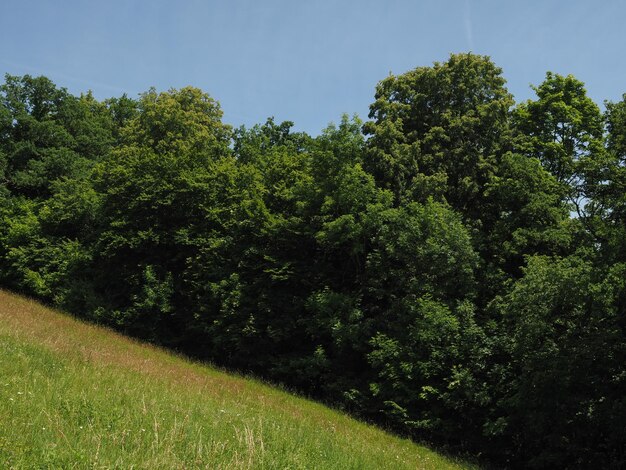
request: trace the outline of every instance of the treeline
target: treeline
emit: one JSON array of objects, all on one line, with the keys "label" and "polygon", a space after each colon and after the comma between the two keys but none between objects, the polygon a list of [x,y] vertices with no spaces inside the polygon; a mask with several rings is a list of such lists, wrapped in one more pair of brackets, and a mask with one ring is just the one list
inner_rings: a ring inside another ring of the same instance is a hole
[{"label": "treeline", "polygon": [[46,78],[6,76],[0,95],[0,283],[81,316],[216,363],[270,378],[415,438],[476,455],[501,467],[566,468],[624,468],[626,459],[626,99],[599,109],[576,78],[548,73],[533,99],[516,105],[498,68],[486,57],[460,53],[447,61],[386,78],[378,84],[367,123],[345,117],[315,137],[291,130],[292,123],[270,120],[255,127],[234,129],[222,122],[219,104],[197,88],[187,88],[98,101],[90,93],[75,97]]}]

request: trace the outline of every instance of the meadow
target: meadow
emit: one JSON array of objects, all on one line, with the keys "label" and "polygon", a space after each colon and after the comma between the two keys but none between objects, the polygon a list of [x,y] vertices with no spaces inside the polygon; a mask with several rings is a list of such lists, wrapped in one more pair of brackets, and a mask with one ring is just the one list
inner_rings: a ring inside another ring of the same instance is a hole
[{"label": "meadow", "polygon": [[410,441],[393,436],[321,405],[252,379],[229,374],[125,337],[109,330],[85,323],[8,292],[0,290],[0,468],[197,468],[260,469],[291,468],[368,469],[395,468],[452,469],[469,467]]}]

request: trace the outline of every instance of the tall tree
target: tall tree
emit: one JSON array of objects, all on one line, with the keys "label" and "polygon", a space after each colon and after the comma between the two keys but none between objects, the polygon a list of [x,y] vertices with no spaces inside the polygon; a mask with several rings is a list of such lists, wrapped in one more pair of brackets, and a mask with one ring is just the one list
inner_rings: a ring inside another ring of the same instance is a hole
[{"label": "tall tree", "polygon": [[91,94],[75,97],[62,88],[58,88],[47,78],[26,76],[20,77],[7,75],[4,83],[0,88],[0,106],[2,110],[2,131],[0,135],[0,152],[4,154],[5,182],[13,194],[34,198],[45,198],[51,195],[51,185],[57,180],[65,177],[72,178],[85,173],[94,161],[101,159],[110,149],[112,142],[112,123],[103,105],[95,100]]},{"label": "tall tree", "polygon": [[597,171],[594,175],[601,174],[594,179],[598,183],[593,187],[594,191],[591,195],[593,204],[601,209],[601,227],[607,264],[616,259],[626,262],[626,93],[621,101],[614,103],[606,102],[607,142],[607,158],[608,164],[601,166],[601,171]]},{"label": "tall tree", "polygon": [[511,356],[500,366],[501,382],[491,385],[499,397],[490,430],[496,434],[504,434],[515,463],[534,468],[570,467],[575,468],[621,468],[626,462],[626,450],[621,429],[626,418],[626,403],[623,392],[626,382],[626,339],[624,327],[625,264],[595,267],[593,250],[582,249],[578,254],[563,259],[544,257],[532,257],[524,274],[506,296],[496,301],[507,333],[504,342]]},{"label": "tall tree", "polygon": [[508,110],[513,104],[513,99],[504,86],[505,82],[500,70],[487,57],[470,54],[452,55],[446,63],[436,63],[431,67],[420,67],[399,76],[390,76],[379,83],[376,90],[375,101],[370,107],[370,116],[373,120],[365,124],[365,132],[369,134],[367,166],[381,186],[393,190],[397,203],[415,200],[423,201],[429,196],[444,200],[467,217],[478,219],[482,188],[488,183],[498,164],[499,157],[508,147]]},{"label": "tall tree", "polygon": [[99,314],[103,319],[153,339],[163,339],[162,329],[183,327],[182,322],[171,316],[178,299],[185,299],[184,273],[189,260],[199,248],[194,246],[198,239],[210,235],[202,230],[219,230],[227,224],[229,198],[233,197],[233,175],[235,164],[228,149],[230,129],[221,122],[221,111],[217,102],[197,89],[190,87],[161,93],[151,90],[140,97],[138,113],[128,119],[120,134],[122,143],[96,169],[93,178],[94,188],[101,198],[98,235],[94,247],[94,261],[99,267],[98,284],[103,304]]},{"label": "tall tree", "polygon": [[603,118],[598,106],[587,96],[583,83],[571,75],[565,76],[548,72],[544,81],[537,87],[533,87],[538,99],[522,102],[516,109],[513,116],[516,130],[520,133],[516,142],[518,150],[526,155],[538,158],[544,167],[563,185],[564,197],[574,204],[582,217],[588,196],[585,186],[585,173],[588,173],[593,162],[603,158],[604,149],[603,134]]},{"label": "tall tree", "polygon": [[464,223],[470,227],[474,246],[481,255],[484,265],[480,275],[484,277],[483,285],[487,287],[482,303],[486,303],[510,276],[520,276],[519,266],[525,255],[537,252],[550,254],[568,244],[568,237],[560,228],[568,213],[562,203],[558,187],[548,173],[528,157],[514,153],[510,117],[513,100],[507,90],[501,72],[487,57],[470,54],[451,55],[447,62],[418,68],[397,77],[391,76],[380,82],[376,92],[376,101],[370,106],[370,116],[373,120],[365,124],[365,132],[371,135],[367,143],[366,166],[381,186],[394,192],[396,205],[412,201],[425,201],[429,197],[445,202],[462,215]]}]

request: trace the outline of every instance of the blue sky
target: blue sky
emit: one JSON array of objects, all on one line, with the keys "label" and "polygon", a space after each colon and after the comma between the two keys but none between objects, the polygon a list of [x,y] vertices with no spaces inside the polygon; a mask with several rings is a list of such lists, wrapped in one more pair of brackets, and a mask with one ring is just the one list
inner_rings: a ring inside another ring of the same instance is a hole
[{"label": "blue sky", "polygon": [[46,75],[75,94],[91,89],[98,98],[140,93],[153,86],[160,90],[192,85],[207,91],[223,105],[224,121],[236,126],[264,122],[267,116],[294,121],[297,129],[315,134],[345,112],[366,118],[376,83],[391,72],[396,74],[437,61],[445,61],[451,52],[470,51],[491,56],[495,63],[503,68],[508,87],[519,101],[533,96],[529,85],[541,83],[547,70],[572,75],[585,82],[590,96],[600,104],[605,99],[617,101],[626,90],[626,2],[619,0],[441,0],[437,1],[401,0],[356,1],[328,0],[109,0],[105,1],[3,0],[0,18],[0,73]]}]

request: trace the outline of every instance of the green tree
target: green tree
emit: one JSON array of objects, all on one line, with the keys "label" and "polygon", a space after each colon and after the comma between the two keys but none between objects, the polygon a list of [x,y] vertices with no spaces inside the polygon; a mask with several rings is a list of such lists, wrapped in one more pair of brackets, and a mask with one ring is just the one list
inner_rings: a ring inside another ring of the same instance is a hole
[{"label": "green tree", "polygon": [[157,340],[165,340],[164,331],[171,327],[171,343],[176,341],[184,322],[173,315],[174,308],[186,305],[184,278],[187,265],[196,248],[197,238],[208,237],[211,230],[219,230],[227,224],[232,194],[233,176],[236,171],[235,161],[229,155],[229,128],[222,123],[220,105],[198,89],[185,88],[162,93],[152,90],[142,95],[139,101],[139,111],[121,130],[122,143],[96,168],[93,178],[94,188],[101,198],[99,221],[101,228],[93,245],[94,261],[101,273],[97,280],[103,305],[96,315],[104,320],[116,323],[130,331]]},{"label": "green tree", "polygon": [[533,88],[537,95],[537,100],[529,100],[519,105],[513,114],[516,131],[521,134],[517,141],[518,148],[521,153],[538,158],[542,164],[563,186],[564,196],[575,205],[582,216],[588,195],[585,189],[585,173],[588,173],[594,160],[602,159],[604,151],[603,134],[603,118],[598,106],[587,96],[583,83],[571,75],[566,77],[548,72],[543,83]]},{"label": "green tree", "polygon": [[595,234],[599,236],[604,248],[605,261],[608,266],[616,260],[626,261],[626,193],[626,94],[621,101],[614,103],[606,102],[607,142],[607,163],[594,172],[596,182],[590,195],[592,204],[599,209],[595,212],[600,220],[595,223]]},{"label": "green tree", "polygon": [[5,82],[0,88],[0,171],[3,177],[0,191],[3,197],[3,222],[0,237],[0,276],[11,286],[68,307],[66,300],[73,295],[68,292],[78,292],[85,276],[75,275],[89,256],[80,240],[90,232],[95,220],[93,191],[87,179],[94,165],[108,153],[113,143],[113,124],[104,105],[95,100],[91,93],[75,97],[62,88],[57,88],[47,77],[16,77],[7,75]]},{"label": "green tree", "polygon": [[4,83],[0,88],[0,105],[2,112],[0,151],[3,160],[5,184],[12,194],[33,198],[46,198],[50,196],[52,183],[62,178],[72,178],[87,172],[94,162],[102,158],[110,149],[112,142],[112,124],[104,107],[89,94],[77,98],[71,95],[64,88],[59,89],[46,77],[18,77],[7,75]]},{"label": "green tree", "polygon": [[484,287],[478,304],[484,305],[501,289],[510,277],[517,277],[525,255],[537,253],[549,254],[566,250],[570,240],[565,222],[568,210],[562,202],[562,190],[532,156],[514,153],[510,116],[513,99],[506,89],[501,72],[487,57],[470,54],[451,55],[447,62],[418,68],[397,77],[390,76],[378,84],[375,101],[370,108],[371,121],[364,126],[368,135],[365,168],[374,175],[378,184],[393,191],[397,206],[412,201],[425,201],[430,197],[446,203],[461,214],[471,233],[474,247],[481,255],[483,266],[478,274]]},{"label": "green tree", "polygon": [[477,359],[483,343],[481,329],[475,324],[473,300],[476,294],[475,271],[478,266],[478,258],[472,246],[471,238],[457,215],[440,203],[430,201],[423,205],[412,203],[404,207],[373,212],[370,216],[371,249],[367,255],[366,273],[362,287],[361,302],[370,335],[367,358],[372,371],[365,394],[369,410],[381,412],[389,423],[404,430],[409,430],[422,437],[443,440],[460,435],[455,427],[465,420],[482,399],[480,387],[474,387],[474,374],[480,372]]},{"label": "green tree", "polygon": [[510,358],[504,363],[505,371],[501,376],[502,381],[493,387],[501,397],[496,417],[490,430],[507,435],[514,461],[536,468],[573,467],[582,468],[603,467],[618,468],[624,465],[624,446],[620,430],[626,417],[626,401],[623,394],[626,375],[626,338],[624,333],[625,265],[617,264],[610,267],[596,266],[590,252],[582,251],[579,255],[562,259],[535,257],[530,260],[524,277],[518,281],[508,295],[497,303],[508,333],[504,339]]},{"label": "green tree", "polygon": [[452,55],[446,63],[436,63],[431,67],[420,67],[397,77],[391,76],[378,83],[374,102],[370,107],[370,122],[366,123],[364,131],[371,136],[368,142],[367,166],[381,186],[393,190],[397,203],[414,200],[423,201],[430,196],[446,201],[466,217],[478,219],[482,189],[498,166],[498,158],[508,147],[508,110],[513,104],[513,99],[504,86],[505,82],[500,70],[487,57],[470,54]]}]

